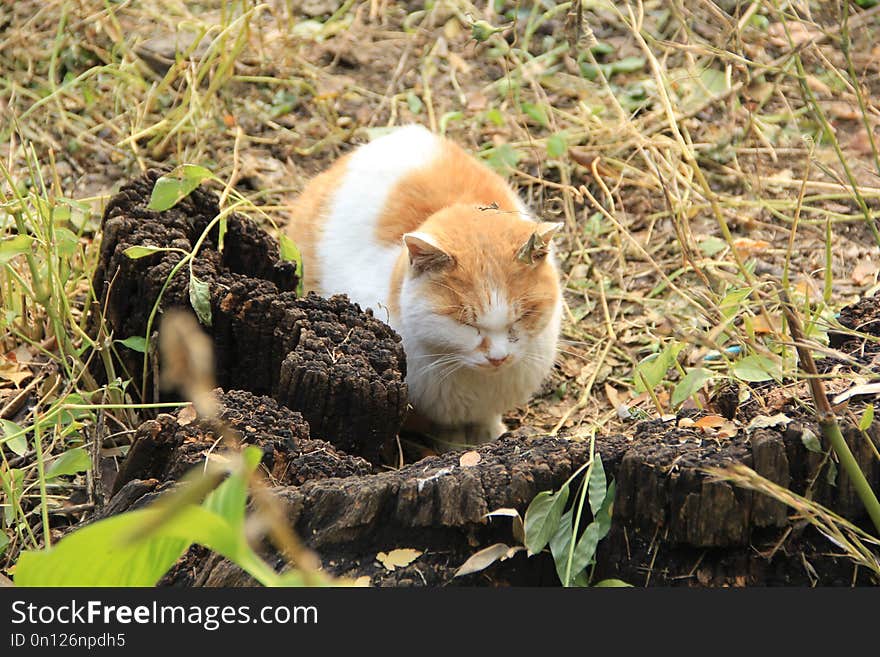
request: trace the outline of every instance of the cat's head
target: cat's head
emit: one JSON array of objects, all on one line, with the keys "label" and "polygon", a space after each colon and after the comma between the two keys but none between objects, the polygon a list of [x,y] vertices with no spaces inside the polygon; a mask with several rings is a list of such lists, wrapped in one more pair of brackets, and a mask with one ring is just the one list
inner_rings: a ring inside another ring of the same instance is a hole
[{"label": "cat's head", "polygon": [[561,297],[558,273],[553,257],[551,239],[563,224],[531,221],[518,212],[460,204],[449,207],[433,215],[417,231],[403,235],[407,258],[401,289],[400,314],[409,340],[417,340],[426,357],[448,357],[461,366],[499,372],[516,363],[546,361],[547,351],[555,349],[561,311]]}]

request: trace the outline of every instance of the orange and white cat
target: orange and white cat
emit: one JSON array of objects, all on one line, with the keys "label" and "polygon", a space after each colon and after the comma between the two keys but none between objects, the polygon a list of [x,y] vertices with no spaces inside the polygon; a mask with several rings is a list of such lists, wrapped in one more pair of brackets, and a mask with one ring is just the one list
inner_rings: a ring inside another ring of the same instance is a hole
[{"label": "orange and white cat", "polygon": [[305,287],[326,297],[341,292],[363,307],[371,308],[401,335],[406,356],[409,395],[419,426],[446,447],[487,442],[506,432],[501,415],[533,396],[555,361],[562,311],[559,277],[549,241],[563,224],[536,221],[505,180],[452,142],[415,125],[397,129],[349,153],[311,181],[295,203],[287,232],[303,252]]}]

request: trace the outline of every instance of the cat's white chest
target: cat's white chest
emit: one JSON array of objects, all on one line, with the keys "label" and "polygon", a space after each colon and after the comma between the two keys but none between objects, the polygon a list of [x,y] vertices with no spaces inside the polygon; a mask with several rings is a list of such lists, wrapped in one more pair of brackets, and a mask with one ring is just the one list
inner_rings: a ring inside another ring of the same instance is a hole
[{"label": "cat's white chest", "polygon": [[390,193],[406,175],[430,163],[441,147],[437,138],[421,126],[408,126],[360,148],[353,153],[340,184],[330,200],[327,217],[317,247],[320,287],[319,291],[324,297],[343,292],[364,308],[372,308],[380,318],[387,319],[382,309],[388,302],[392,270],[402,246],[382,244],[377,238],[377,227]]}]

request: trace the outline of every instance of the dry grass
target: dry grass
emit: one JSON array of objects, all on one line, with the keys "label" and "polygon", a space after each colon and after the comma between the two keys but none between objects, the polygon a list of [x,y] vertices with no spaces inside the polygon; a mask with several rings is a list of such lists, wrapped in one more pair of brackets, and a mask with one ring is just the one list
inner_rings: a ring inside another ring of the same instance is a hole
[{"label": "dry grass", "polygon": [[[29,441],[21,456],[4,447],[1,468],[14,494],[4,505],[7,567],[20,549],[45,543],[46,529],[74,521],[96,501],[98,473],[74,480],[45,478],[51,456],[81,446],[94,457],[123,454],[140,399],[121,382],[103,388],[90,381],[81,359],[106,357],[110,345],[83,333],[102,206],[124,180],[157,164],[203,164],[279,222],[304,180],[383,127],[418,121],[456,139],[509,175],[538,214],[566,221],[560,248],[567,292],[565,339],[556,371],[543,396],[511,419],[546,430],[588,435],[595,429],[627,429],[620,407],[647,414],[670,413],[675,383],[690,369],[708,368],[714,379],[690,404],[705,404],[712,385],[737,373],[733,347],[777,374],[796,377],[794,351],[783,333],[778,290],[784,286],[801,309],[817,351],[840,306],[878,291],[880,180],[877,127],[880,122],[880,7],[864,9],[844,2],[678,2],[465,2],[401,3],[388,0],[198,3],[159,1],[108,3],[85,0],[18,1],[0,12],[0,225],[7,236],[27,232],[37,237],[28,258],[16,256],[0,272],[3,300],[0,411]],[[667,348],[678,353],[655,386],[636,391],[634,366]]]}]

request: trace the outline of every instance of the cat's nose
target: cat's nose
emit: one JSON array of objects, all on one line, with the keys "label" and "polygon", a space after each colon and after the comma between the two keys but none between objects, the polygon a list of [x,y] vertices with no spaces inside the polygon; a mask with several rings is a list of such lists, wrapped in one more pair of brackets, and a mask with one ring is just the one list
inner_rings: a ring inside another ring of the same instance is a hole
[{"label": "cat's nose", "polygon": [[498,367],[505,363],[509,359],[509,355],[505,355],[499,358],[487,357],[488,362],[494,367]]}]

